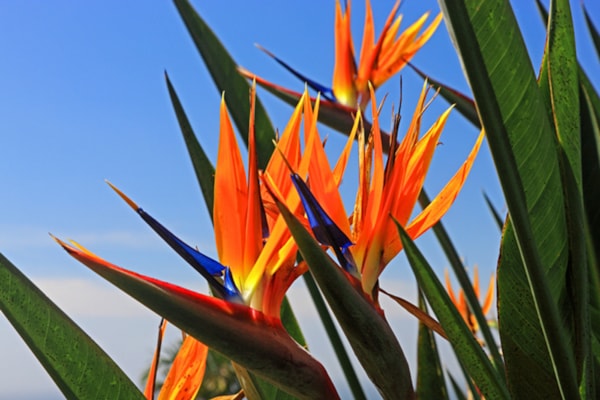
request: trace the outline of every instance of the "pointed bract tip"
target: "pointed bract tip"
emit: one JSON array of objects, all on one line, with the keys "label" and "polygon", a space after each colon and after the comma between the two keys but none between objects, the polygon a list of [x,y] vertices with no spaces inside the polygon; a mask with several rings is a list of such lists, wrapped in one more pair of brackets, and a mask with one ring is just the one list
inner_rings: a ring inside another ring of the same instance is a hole
[{"label": "pointed bract tip", "polygon": [[110,182],[108,180],[104,180],[122,199],[133,209],[137,211],[140,207],[120,190]]}]

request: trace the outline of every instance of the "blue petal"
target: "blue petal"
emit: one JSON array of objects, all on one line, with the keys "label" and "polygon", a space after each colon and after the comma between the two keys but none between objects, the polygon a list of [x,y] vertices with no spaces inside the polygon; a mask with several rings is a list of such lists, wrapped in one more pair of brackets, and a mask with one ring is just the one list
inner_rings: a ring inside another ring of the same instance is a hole
[{"label": "blue petal", "polygon": [[346,271],[358,277],[358,271],[354,260],[348,248],[353,244],[341,229],[337,226],[320,205],[306,184],[299,175],[293,173],[291,178],[299,194],[310,224],[313,233],[318,241],[322,244],[332,247],[338,259],[338,261]]},{"label": "blue petal", "polygon": [[220,280],[214,277],[220,277],[227,268],[217,261],[199,252],[188,245],[168,230],[151,216],[139,207],[136,211],[147,224],[172,248],[187,262],[205,278],[216,296],[229,301],[241,302],[241,296],[237,289],[231,291],[231,287],[227,288]]},{"label": "blue petal", "polygon": [[321,93],[322,97],[332,102],[337,103],[335,96],[332,89],[320,84],[313,80],[305,76],[290,66],[282,60],[264,48],[260,47],[261,49],[287,70],[303,82],[307,84],[310,88],[320,93]]},{"label": "blue petal", "polygon": [[241,294],[234,281],[231,273],[231,269],[226,267],[224,277],[224,288],[228,294],[230,298],[236,297],[241,298]]}]

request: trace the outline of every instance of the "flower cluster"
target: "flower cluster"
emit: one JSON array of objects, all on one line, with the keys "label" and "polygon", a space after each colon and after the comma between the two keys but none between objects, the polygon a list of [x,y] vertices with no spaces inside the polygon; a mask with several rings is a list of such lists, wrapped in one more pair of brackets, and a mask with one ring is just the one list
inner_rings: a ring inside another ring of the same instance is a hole
[{"label": "flower cluster", "polygon": [[[403,247],[395,225],[399,222],[413,239],[425,232],[444,215],[462,188],[482,141],[481,134],[464,163],[429,205],[412,219],[413,211],[451,108],[442,113],[422,135],[421,131],[429,85],[424,85],[410,123],[400,141],[396,125],[389,142],[380,127],[375,89],[404,66],[433,33],[440,21],[440,16],[418,37],[427,16],[421,18],[398,36],[401,18],[396,16],[399,3],[394,6],[379,40],[375,43],[372,13],[368,1],[362,49],[357,65],[350,30],[350,2],[343,12],[339,0],[336,4],[336,62],[332,89],[322,91],[325,98],[355,110],[347,143],[334,164],[330,162],[317,126],[321,101],[319,96],[311,99],[306,91],[301,95],[288,123],[275,143],[275,150],[263,171],[258,168],[254,127],[255,89],[253,84],[250,100],[247,167],[244,163],[223,95],[220,110],[220,139],[214,178],[213,224],[218,260],[210,258],[183,241],[113,185],[108,183],[126,203],[174,250],[208,281],[213,296],[205,295],[123,269],[104,260],[75,242],[69,244],[56,240],[73,256],[97,272],[124,285],[138,285],[139,290],[160,290],[165,298],[157,300],[157,309],[186,305],[195,307],[193,314],[204,326],[185,339],[163,389],[170,394],[195,395],[202,379],[208,346],[223,353],[239,366],[238,373],[244,376],[257,376],[301,398],[337,398],[338,394],[321,364],[296,342],[284,328],[280,316],[285,294],[294,281],[309,269],[320,268],[309,261],[298,261],[299,244],[290,225],[291,218],[310,231],[323,250],[330,250],[343,279],[340,284],[356,292],[357,299],[343,298],[339,307],[331,305],[335,312],[362,304],[360,320],[382,327],[373,341],[390,348],[389,362],[374,360],[378,353],[365,346],[363,333],[348,333],[349,339],[366,370],[383,393],[412,393],[411,381],[389,385],[380,377],[389,370],[406,369],[404,357],[383,316],[378,300],[378,280],[383,270]],[[348,163],[353,147],[358,151],[358,187],[355,204],[349,210],[344,206],[339,186],[348,169]],[[365,124],[363,116],[370,101],[372,124]],[[146,393],[150,398],[153,388],[150,384]],[[184,325],[179,321],[179,314],[173,324]],[[351,330],[342,320],[342,328]],[[299,386],[298,375],[304,380]]]}]

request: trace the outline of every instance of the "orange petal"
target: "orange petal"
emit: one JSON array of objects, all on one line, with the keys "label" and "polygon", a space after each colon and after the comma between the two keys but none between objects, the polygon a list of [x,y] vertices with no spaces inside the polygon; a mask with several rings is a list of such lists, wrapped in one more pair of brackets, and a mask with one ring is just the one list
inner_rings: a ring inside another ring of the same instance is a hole
[{"label": "orange petal", "polygon": [[335,63],[333,76],[332,89],[338,102],[351,107],[356,107],[357,97],[354,81],[356,73],[356,69],[351,31],[350,26],[350,1],[348,1],[346,12],[342,12],[339,0],[336,3],[335,28]]},{"label": "orange petal", "polygon": [[[250,115],[248,139],[248,187],[246,213],[245,219],[238,222],[245,222],[244,242],[238,244],[238,246],[243,248],[243,279],[245,279],[249,273],[262,249],[263,243],[263,215],[258,173],[254,126],[255,96],[255,84],[253,84],[250,99]],[[216,201],[221,200],[216,197]]]},{"label": "orange petal", "polygon": [[425,209],[413,220],[407,228],[407,231],[411,237],[416,238],[436,223],[447,211],[458,195],[469,173],[481,145],[485,133],[482,131],[479,136],[467,159],[461,167],[447,184]]},{"label": "orange petal", "polygon": [[492,273],[488,287],[488,288],[485,299],[482,305],[482,310],[484,315],[486,315],[490,310],[492,305],[494,293],[495,283],[495,278],[493,274]]},{"label": "orange petal", "polygon": [[186,336],[173,362],[159,394],[158,400],[183,400],[194,399],[200,388],[204,375],[206,367],[206,359],[208,351],[208,347],[190,336]]},{"label": "orange petal", "polygon": [[414,56],[418,50],[424,46],[426,42],[430,39],[442,20],[442,16],[440,13],[421,35],[417,37],[418,32],[423,26],[429,14],[430,13],[426,13],[399,36],[400,37],[391,44],[383,48],[379,60],[376,71],[373,72],[372,80],[375,86],[378,87],[391,77],[400,71]]},{"label": "orange petal", "polygon": [[144,392],[145,397],[149,400],[153,400],[154,396],[157,367],[159,362],[160,356],[160,351],[164,335],[167,325],[167,321],[164,319],[162,319],[159,328],[159,333],[158,335],[157,344],[150,369],[149,368],[148,376]]},{"label": "orange petal", "polygon": [[[220,137],[215,176],[214,228],[216,245],[219,258],[222,264],[229,266],[236,277],[240,276],[243,263],[243,255],[240,249],[244,242],[244,235],[246,211],[247,186],[244,166],[237,142],[226,107],[223,96],[221,104],[221,116]],[[243,283],[236,280],[237,285]]]}]

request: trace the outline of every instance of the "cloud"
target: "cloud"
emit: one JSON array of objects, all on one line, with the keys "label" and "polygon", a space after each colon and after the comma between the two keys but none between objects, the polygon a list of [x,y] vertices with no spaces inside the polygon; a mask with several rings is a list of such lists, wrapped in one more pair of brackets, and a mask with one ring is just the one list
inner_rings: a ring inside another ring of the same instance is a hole
[{"label": "cloud", "polygon": [[70,316],[79,317],[107,317],[118,318],[148,315],[147,309],[139,303],[113,286],[103,281],[79,278],[43,278],[34,280],[37,286],[54,302]]}]

